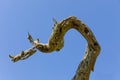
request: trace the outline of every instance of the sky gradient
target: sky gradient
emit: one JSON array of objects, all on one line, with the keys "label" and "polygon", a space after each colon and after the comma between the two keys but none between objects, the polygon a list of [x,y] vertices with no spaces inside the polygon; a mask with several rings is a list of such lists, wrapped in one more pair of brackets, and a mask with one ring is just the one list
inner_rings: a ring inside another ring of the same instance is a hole
[{"label": "sky gradient", "polygon": [[95,70],[91,73],[90,80],[120,80],[120,50],[119,52],[120,46],[120,0],[65,0],[0,0],[0,66],[0,80],[71,80],[71,79],[74,75],[81,60],[84,54],[86,47],[87,42],[86,41],[76,30],[72,30],[68,31],[64,38],[65,38],[65,47],[58,52],[54,52],[49,54],[44,54],[38,51],[35,55],[32,56],[28,59],[24,61],[19,61],[16,63],[11,62],[10,57],[9,59],[8,54],[15,55],[19,53],[23,50],[30,48],[32,46],[27,39],[27,34],[28,32],[32,35],[34,39],[39,38],[41,43],[47,43],[50,35],[52,31],[53,23],[52,18],[55,18],[58,22],[70,16],[75,16],[79,19],[83,21],[92,30],[101,46],[102,49],[100,55],[99,55],[95,65]]}]

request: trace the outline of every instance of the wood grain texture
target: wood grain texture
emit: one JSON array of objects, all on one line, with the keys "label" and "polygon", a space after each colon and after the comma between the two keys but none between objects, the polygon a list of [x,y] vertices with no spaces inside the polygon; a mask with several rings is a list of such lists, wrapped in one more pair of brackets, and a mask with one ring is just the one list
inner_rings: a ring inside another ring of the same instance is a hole
[{"label": "wood grain texture", "polygon": [[59,23],[54,19],[55,24],[54,25],[53,30],[50,37],[48,41],[48,43],[44,44],[40,43],[39,40],[40,39],[37,39],[34,41],[31,35],[28,32],[28,39],[33,46],[30,49],[23,51],[19,54],[15,56],[13,56],[9,55],[9,57],[13,60],[11,61],[16,62],[20,60],[24,60],[28,58],[36,52],[36,50],[38,50],[44,53],[50,53],[54,51],[60,51],[64,46],[64,36],[68,30],[72,29],[76,29],[87,41],[88,44],[87,45],[86,51],[84,56],[82,60],[79,65],[77,70],[76,73],[72,79],[73,80],[89,80],[90,72],[94,70],[94,66],[97,58],[99,54],[101,49],[99,44],[96,39],[94,35],[88,26],[87,26],[80,20],[73,16],[72,16],[70,17],[69,17],[59,22]]}]

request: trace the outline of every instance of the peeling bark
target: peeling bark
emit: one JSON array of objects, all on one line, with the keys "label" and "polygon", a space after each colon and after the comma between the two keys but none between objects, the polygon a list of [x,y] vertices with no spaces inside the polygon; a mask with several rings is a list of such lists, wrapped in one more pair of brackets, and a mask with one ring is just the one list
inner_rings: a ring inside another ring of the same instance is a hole
[{"label": "peeling bark", "polygon": [[88,44],[86,50],[85,54],[82,60],[79,65],[77,70],[76,73],[72,79],[73,80],[89,80],[90,72],[94,70],[94,65],[98,55],[99,55],[100,51],[100,46],[91,30],[80,20],[79,21],[76,17],[72,16],[65,19],[58,23],[55,19],[53,19],[55,23],[53,29],[52,33],[49,39],[47,44],[43,44],[39,42],[39,39],[37,39],[34,41],[31,35],[28,32],[28,39],[33,46],[30,49],[23,51],[19,54],[15,56],[13,56],[9,55],[9,56],[12,60],[13,62],[17,62],[19,60],[24,60],[28,58],[36,52],[36,50],[38,50],[45,53],[49,53],[55,51],[60,51],[64,46],[64,36],[67,31],[71,29],[75,29],[80,33],[81,33],[84,38],[86,39]]}]

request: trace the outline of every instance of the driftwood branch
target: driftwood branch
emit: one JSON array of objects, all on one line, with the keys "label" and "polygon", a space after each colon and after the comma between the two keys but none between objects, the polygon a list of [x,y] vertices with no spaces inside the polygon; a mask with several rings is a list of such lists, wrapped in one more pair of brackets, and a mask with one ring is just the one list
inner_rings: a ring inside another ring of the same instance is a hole
[{"label": "driftwood branch", "polygon": [[54,51],[58,51],[64,47],[64,36],[67,31],[71,29],[75,29],[82,34],[82,36],[86,39],[88,43],[85,54],[82,60],[79,65],[75,75],[72,79],[73,80],[89,80],[89,78],[90,72],[94,70],[94,65],[96,61],[96,59],[100,52],[100,46],[91,30],[81,21],[76,18],[77,17],[72,16],[58,23],[55,19],[53,19],[55,23],[53,29],[53,31],[51,35],[47,44],[43,44],[39,42],[39,39],[37,39],[34,41],[31,35],[28,32],[28,39],[33,46],[30,49],[23,51],[19,54],[15,56],[13,56],[9,55],[9,56],[12,60],[13,62],[17,62],[19,60],[24,60],[28,58],[36,52],[36,50],[38,50],[45,53],[49,53]]}]

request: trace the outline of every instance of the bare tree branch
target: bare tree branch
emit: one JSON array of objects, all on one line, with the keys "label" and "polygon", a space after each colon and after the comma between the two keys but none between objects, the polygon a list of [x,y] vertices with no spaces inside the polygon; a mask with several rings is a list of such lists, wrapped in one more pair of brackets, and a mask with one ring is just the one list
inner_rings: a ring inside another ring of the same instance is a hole
[{"label": "bare tree branch", "polygon": [[54,51],[58,51],[64,47],[64,36],[67,31],[71,29],[75,29],[80,33],[81,33],[83,37],[87,40],[88,43],[85,54],[82,60],[79,65],[75,75],[72,80],[89,80],[89,78],[90,72],[94,70],[94,65],[96,61],[98,54],[99,56],[100,50],[100,46],[91,30],[81,21],[76,18],[77,17],[72,16],[70,17],[66,18],[68,19],[63,20],[60,22],[58,23],[54,18],[53,20],[55,23],[52,34],[51,35],[47,44],[43,44],[39,42],[39,39],[37,39],[34,41],[31,35],[28,32],[28,39],[33,46],[33,47],[27,50],[23,51],[18,55],[14,56],[9,55],[9,57],[13,60],[11,61],[15,62],[19,60],[23,60],[28,58],[36,52],[36,49],[40,51],[45,53],[49,53]]}]

